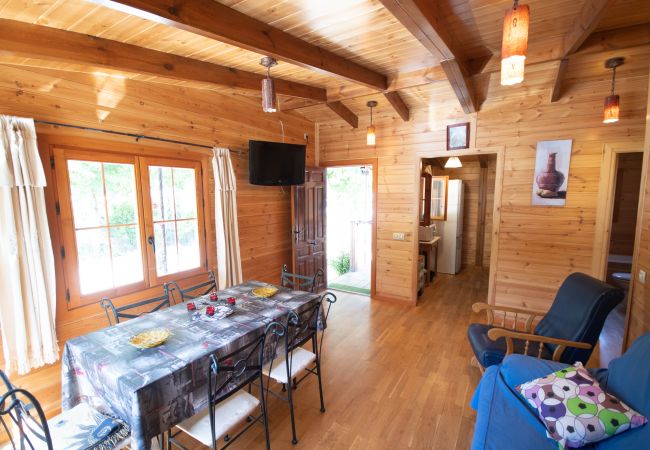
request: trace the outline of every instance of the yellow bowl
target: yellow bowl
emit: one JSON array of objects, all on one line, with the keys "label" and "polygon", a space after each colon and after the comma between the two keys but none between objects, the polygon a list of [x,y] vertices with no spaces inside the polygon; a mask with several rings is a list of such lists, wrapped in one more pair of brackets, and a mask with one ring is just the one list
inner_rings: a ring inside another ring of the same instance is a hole
[{"label": "yellow bowl", "polygon": [[153,329],[142,332],[130,338],[129,342],[136,347],[141,348],[152,348],[158,346],[162,344],[169,338],[171,334],[169,330],[162,328],[156,328],[158,329]]},{"label": "yellow bowl", "polygon": [[276,294],[278,292],[278,288],[271,286],[267,286],[263,287],[259,287],[252,290],[252,294],[257,297],[263,298],[267,298],[272,296]]}]

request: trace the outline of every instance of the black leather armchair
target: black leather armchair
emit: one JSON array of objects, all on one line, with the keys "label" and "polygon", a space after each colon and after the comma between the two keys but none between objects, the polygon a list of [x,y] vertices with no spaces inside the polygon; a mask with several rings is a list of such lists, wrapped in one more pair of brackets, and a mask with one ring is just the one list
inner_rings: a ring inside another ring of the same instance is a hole
[{"label": "black leather armchair", "polygon": [[[545,313],[510,307],[502,307],[479,303],[473,304],[473,310],[477,312],[485,310],[488,316],[488,324],[471,324],[468,329],[468,338],[474,354],[473,364],[483,368],[500,363],[507,354],[520,353],[570,364],[580,361],[584,363],[589,359],[608,315],[624,297],[624,292],[584,273],[573,273],[566,278],[559,289],[549,311]],[[539,317],[543,317],[533,331],[532,326]],[[495,324],[497,318],[501,325]]]}]

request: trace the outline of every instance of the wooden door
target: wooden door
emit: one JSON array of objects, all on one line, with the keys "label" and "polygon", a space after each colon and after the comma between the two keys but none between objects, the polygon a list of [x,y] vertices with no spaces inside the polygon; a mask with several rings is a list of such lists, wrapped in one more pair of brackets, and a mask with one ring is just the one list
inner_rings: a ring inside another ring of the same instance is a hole
[{"label": "wooden door", "polygon": [[325,220],[326,216],[325,185],[325,173],[323,168],[307,168],[305,175],[305,184],[294,187],[292,207],[293,213],[293,256],[294,266],[293,271],[300,275],[313,276],[320,268],[323,272],[323,276],[316,287],[317,292],[327,287],[326,232]]}]

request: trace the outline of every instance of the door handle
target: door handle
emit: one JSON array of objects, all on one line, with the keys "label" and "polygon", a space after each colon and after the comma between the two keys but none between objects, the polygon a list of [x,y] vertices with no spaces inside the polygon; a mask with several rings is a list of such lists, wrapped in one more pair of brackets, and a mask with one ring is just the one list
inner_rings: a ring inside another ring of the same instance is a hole
[{"label": "door handle", "polygon": [[153,236],[149,236],[147,239],[148,244],[150,244],[155,255],[155,240]]},{"label": "door handle", "polygon": [[307,242],[311,245],[317,245],[317,242],[315,241],[309,241]]}]

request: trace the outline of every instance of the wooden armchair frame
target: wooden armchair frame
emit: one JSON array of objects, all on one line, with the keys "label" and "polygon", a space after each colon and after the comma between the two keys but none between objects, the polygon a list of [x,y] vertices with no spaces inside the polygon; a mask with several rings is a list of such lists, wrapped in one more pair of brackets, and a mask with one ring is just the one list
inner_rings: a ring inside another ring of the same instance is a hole
[{"label": "wooden armchair frame", "polygon": [[[514,340],[524,341],[524,355],[533,356],[542,359],[544,344],[557,345],[552,355],[552,361],[560,361],[566,348],[591,349],[591,344],[543,336],[534,334],[533,325],[536,319],[545,316],[545,312],[529,310],[522,308],[490,305],[485,303],[476,303],[471,306],[474,312],[486,311],[487,315],[488,325],[498,327],[488,330],[488,336],[493,342],[503,337],[506,341],[506,356],[514,353]],[[537,355],[529,355],[530,342],[538,343]],[[478,367],[483,371],[483,368],[474,356],[471,364]],[[495,312],[502,315],[499,325],[495,324]],[[523,329],[517,329],[518,324],[523,320]]]}]

